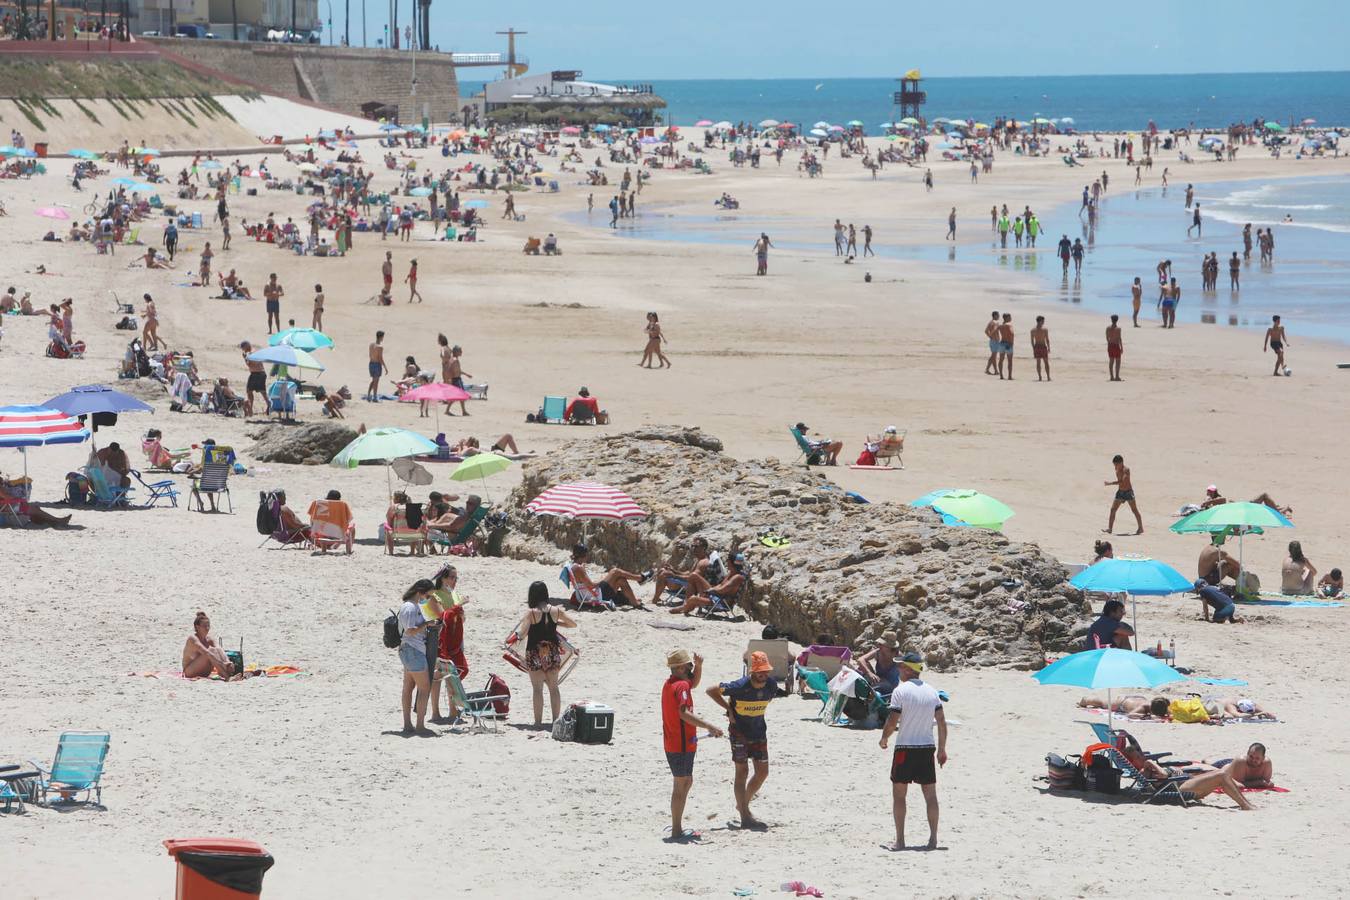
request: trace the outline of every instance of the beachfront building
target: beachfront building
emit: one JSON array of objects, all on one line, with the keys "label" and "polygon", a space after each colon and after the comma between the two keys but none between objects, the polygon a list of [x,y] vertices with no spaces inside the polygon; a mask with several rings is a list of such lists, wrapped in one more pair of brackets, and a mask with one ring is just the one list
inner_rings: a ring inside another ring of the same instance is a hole
[{"label": "beachfront building", "polygon": [[650,125],[656,121],[658,111],[666,106],[665,100],[656,95],[649,84],[611,85],[582,80],[580,70],[557,70],[550,72],[503,79],[486,84],[483,96],[484,110],[489,120],[509,122],[540,122],[578,124],[601,122],[615,124]]},{"label": "beachfront building", "polygon": [[129,0],[129,10],[132,34],[139,35],[152,31],[164,36],[171,36],[183,31],[186,36],[200,38],[211,32],[217,39],[228,40],[233,39],[233,23],[238,22],[239,40],[266,40],[270,32],[288,32],[294,19],[296,34],[304,36],[322,29],[318,0],[252,0]]}]

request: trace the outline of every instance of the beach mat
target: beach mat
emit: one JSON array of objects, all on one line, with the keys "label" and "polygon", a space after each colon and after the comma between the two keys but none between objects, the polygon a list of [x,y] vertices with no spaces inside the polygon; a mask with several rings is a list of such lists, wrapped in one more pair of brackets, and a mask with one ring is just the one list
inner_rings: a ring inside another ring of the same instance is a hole
[{"label": "beach mat", "polygon": [[1249,683],[1244,680],[1232,678],[1194,678],[1193,680],[1200,683],[1217,686],[1245,686]]},{"label": "beach mat", "polygon": [[1313,599],[1287,599],[1283,595],[1263,592],[1258,600],[1236,599],[1235,603],[1239,605],[1310,608],[1335,608],[1344,606],[1343,602]]},{"label": "beach mat", "polygon": [[897,467],[872,465],[850,464],[848,468],[856,470],[883,472],[897,472],[902,470]]},{"label": "beach mat", "polygon": [[[254,665],[245,667],[244,673],[252,676],[275,677],[306,674],[297,667],[286,665],[277,665],[262,667]],[[127,673],[128,677],[138,677],[175,679],[186,680],[209,680],[224,681],[218,674],[213,674],[204,678],[192,679],[186,679],[181,670],[159,670],[157,671],[133,672]]]},{"label": "beach mat", "polygon": [[1263,792],[1286,793],[1291,793],[1289,789],[1279,786],[1272,785],[1265,787],[1252,787],[1244,786],[1240,789],[1242,793],[1259,793]]}]

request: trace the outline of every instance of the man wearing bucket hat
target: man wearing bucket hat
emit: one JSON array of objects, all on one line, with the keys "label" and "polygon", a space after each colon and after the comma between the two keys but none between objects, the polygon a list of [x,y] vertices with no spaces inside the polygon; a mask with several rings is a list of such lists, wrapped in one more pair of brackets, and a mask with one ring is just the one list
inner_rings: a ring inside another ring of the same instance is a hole
[{"label": "man wearing bucket hat", "polygon": [[890,694],[898,687],[900,676],[899,672],[898,653],[900,646],[896,632],[887,630],[875,642],[873,648],[865,653],[856,660],[857,667],[879,693]]},{"label": "man wearing bucket hat", "polygon": [[[748,674],[734,681],[719,684],[707,690],[708,696],[726,711],[730,722],[728,731],[735,768],[734,790],[740,819],[738,827],[746,829],[763,829],[768,827],[752,815],[749,805],[768,776],[767,734],[765,712],[770,701],[777,696],[777,684],[770,674],[774,668],[764,652],[755,651],[748,656]],[[753,760],[754,776],[749,778],[749,765]]]},{"label": "man wearing bucket hat", "polygon": [[693,714],[692,691],[701,679],[702,657],[683,648],[670,651],[667,658],[670,674],[662,689],[661,700],[665,753],[674,781],[671,799],[672,824],[670,842],[681,842],[698,839],[699,834],[694,831],[685,832],[681,823],[684,807],[693,782],[693,767],[697,743],[697,727],[705,728],[712,737],[722,737],[722,730]]},{"label": "man wearing bucket hat", "polygon": [[[899,661],[901,682],[891,696],[890,709],[880,740],[880,748],[886,749],[892,735],[899,729],[891,767],[895,840],[882,846],[889,851],[905,850],[904,835],[907,790],[911,783],[919,783],[926,803],[930,837],[925,849],[936,849],[939,807],[936,789],[935,759],[938,766],[945,765],[947,730],[942,703],[937,691],[919,677],[924,667],[923,657],[915,652],[908,652]],[[937,733],[936,747],[933,736],[935,722]]]}]

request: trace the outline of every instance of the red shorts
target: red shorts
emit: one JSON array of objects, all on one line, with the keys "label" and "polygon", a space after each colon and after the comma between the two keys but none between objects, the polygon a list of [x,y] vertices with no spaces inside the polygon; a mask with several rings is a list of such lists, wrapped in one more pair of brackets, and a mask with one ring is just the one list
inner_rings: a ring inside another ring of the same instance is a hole
[{"label": "red shorts", "polygon": [[1035,346],[1033,349],[1033,355],[1035,359],[1048,359],[1048,348],[1043,346]]},{"label": "red shorts", "polygon": [[1108,345],[1107,350],[1108,358],[1115,359],[1121,358],[1123,349],[1120,345]]}]

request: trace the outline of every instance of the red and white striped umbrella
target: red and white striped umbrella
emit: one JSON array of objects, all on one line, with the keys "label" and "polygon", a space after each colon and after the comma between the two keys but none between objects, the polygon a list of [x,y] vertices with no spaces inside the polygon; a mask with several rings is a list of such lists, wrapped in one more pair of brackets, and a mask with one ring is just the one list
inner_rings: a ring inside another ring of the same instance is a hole
[{"label": "red and white striped umbrella", "polygon": [[600,519],[623,520],[647,515],[628,494],[613,487],[593,482],[582,482],[558,485],[544,491],[528,504],[526,510],[535,515],[555,515],[578,519]]},{"label": "red and white striped umbrella", "polygon": [[34,405],[0,407],[0,447],[20,447],[82,442],[90,437],[88,429],[76,418],[58,410]]}]

